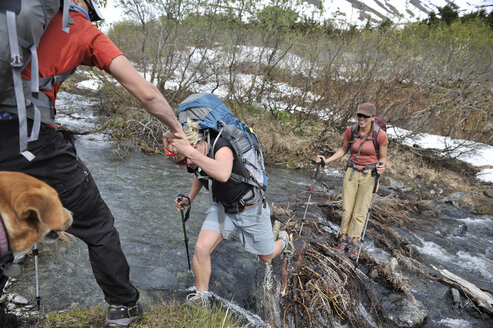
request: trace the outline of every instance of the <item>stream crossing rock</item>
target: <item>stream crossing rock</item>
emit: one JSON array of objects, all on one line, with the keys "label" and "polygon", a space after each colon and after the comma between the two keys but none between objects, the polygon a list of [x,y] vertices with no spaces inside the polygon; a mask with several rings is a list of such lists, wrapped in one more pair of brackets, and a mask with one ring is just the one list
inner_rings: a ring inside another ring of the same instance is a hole
[{"label": "stream crossing rock", "polygon": [[460,207],[469,203],[471,199],[470,195],[463,192],[461,192],[455,191],[457,192],[453,192],[446,197],[444,198],[444,202],[452,203],[455,207],[460,208]]},{"label": "stream crossing rock", "polygon": [[395,327],[409,328],[410,327],[421,327],[428,316],[428,312],[421,302],[406,295],[394,293],[382,302],[382,306],[386,309]]},{"label": "stream crossing rock", "polygon": [[493,189],[488,189],[484,191],[484,194],[489,197],[492,198],[493,198]]},{"label": "stream crossing rock", "polygon": [[452,299],[454,307],[454,308],[458,308],[461,307],[462,304],[461,303],[460,293],[457,289],[453,288],[450,288],[450,292]]},{"label": "stream crossing rock", "polygon": [[29,302],[26,298],[20,295],[15,295],[13,299],[12,300],[13,303],[20,305],[27,305]]}]

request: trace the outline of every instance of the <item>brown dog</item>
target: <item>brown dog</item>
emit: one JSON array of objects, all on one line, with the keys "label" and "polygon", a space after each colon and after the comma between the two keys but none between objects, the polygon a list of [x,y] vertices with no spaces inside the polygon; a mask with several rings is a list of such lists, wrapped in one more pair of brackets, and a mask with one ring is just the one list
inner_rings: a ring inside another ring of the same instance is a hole
[{"label": "brown dog", "polygon": [[28,252],[36,242],[53,242],[58,236],[57,232],[65,230],[72,224],[72,213],[63,207],[56,191],[46,183],[23,173],[2,171],[0,174],[0,214],[3,220],[9,239],[10,247],[14,254]]}]

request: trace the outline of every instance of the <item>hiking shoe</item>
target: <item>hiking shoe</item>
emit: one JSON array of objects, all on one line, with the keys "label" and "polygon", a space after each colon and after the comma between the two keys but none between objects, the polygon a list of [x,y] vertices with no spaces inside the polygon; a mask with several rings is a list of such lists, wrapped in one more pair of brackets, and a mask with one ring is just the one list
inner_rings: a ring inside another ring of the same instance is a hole
[{"label": "hiking shoe", "polygon": [[196,292],[188,294],[184,303],[185,305],[190,306],[199,306],[203,308],[204,309],[208,309],[210,306],[210,294],[202,291],[196,291]]},{"label": "hiking shoe", "polygon": [[281,254],[288,258],[291,257],[294,251],[294,246],[289,237],[289,235],[286,231],[282,230],[278,232],[278,240],[281,240],[285,242],[285,245],[283,249],[282,250]]},{"label": "hiking shoe", "polygon": [[348,240],[346,240],[341,237],[338,242],[337,247],[336,245],[335,250],[341,252],[345,252],[347,249],[349,245],[349,244]]},{"label": "hiking shoe", "polygon": [[108,312],[106,317],[105,328],[124,328],[128,327],[131,323],[139,318],[143,313],[143,311],[139,303],[137,303],[133,306],[129,307],[122,305],[110,305],[108,308]]},{"label": "hiking shoe", "polygon": [[347,253],[350,258],[355,260],[357,258],[359,247],[359,243],[357,242],[351,242],[348,247]]}]

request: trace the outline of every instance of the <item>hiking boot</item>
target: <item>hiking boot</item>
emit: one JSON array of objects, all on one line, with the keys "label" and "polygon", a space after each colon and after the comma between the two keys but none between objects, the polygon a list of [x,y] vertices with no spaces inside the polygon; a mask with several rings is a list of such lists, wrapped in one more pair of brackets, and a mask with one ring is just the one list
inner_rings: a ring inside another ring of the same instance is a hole
[{"label": "hiking boot", "polygon": [[196,292],[188,294],[184,303],[185,305],[190,306],[200,306],[204,309],[208,309],[210,306],[210,295],[207,295],[205,292],[201,291],[196,291]]},{"label": "hiking boot", "polygon": [[143,313],[143,311],[139,303],[137,303],[133,306],[129,307],[122,305],[110,305],[108,308],[108,312],[106,317],[105,328],[124,328],[128,327],[131,323],[139,318]]},{"label": "hiking boot", "polygon": [[294,246],[289,237],[289,235],[286,231],[282,230],[278,232],[278,240],[281,240],[285,242],[285,245],[283,249],[282,250],[281,254],[283,254],[283,256],[288,258],[291,257],[294,251]]},{"label": "hiking boot", "polygon": [[348,257],[355,260],[357,258],[359,247],[359,243],[357,242],[351,242],[348,247],[347,253]]},{"label": "hiking boot", "polygon": [[346,240],[341,237],[338,242],[337,247],[336,245],[335,250],[341,252],[345,252],[348,247],[349,243],[348,240]]}]

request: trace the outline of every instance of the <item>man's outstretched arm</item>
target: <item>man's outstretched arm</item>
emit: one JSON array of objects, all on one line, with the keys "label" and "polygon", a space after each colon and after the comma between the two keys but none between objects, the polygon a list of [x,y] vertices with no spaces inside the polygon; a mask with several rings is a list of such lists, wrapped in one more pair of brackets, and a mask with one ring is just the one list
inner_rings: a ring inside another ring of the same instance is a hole
[{"label": "man's outstretched arm", "polygon": [[181,126],[177,120],[170,106],[166,100],[156,87],[143,78],[125,56],[121,55],[113,59],[109,67],[110,74],[134,96],[143,104],[147,112],[154,116],[167,126],[176,137],[185,137]]}]

